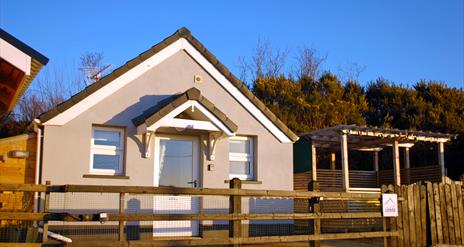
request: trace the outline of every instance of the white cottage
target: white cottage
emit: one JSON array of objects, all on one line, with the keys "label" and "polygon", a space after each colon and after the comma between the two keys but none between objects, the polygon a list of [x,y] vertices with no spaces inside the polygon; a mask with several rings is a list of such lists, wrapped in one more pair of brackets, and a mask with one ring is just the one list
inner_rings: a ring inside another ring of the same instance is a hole
[{"label": "white cottage", "polygon": [[[54,184],[165,186],[208,188],[228,188],[228,180],[237,177],[245,181],[243,188],[293,190],[293,173],[292,146],[298,137],[290,130],[240,81],[234,77],[187,29],[183,28],[48,112],[42,114],[36,122],[39,128],[39,134],[43,139],[41,147],[42,155],[40,159],[41,183],[48,181]],[[127,199],[127,211],[183,212],[190,213],[227,211],[228,203],[216,198],[208,201],[187,197],[175,197],[156,199],[134,197]],[[91,194],[79,199],[77,195],[67,195],[51,201],[51,209],[83,212],[111,211],[118,207],[117,198]],[[159,225],[153,231],[153,225],[145,226],[144,233],[160,236],[192,236],[205,235],[208,230],[217,231],[226,229],[221,222],[187,222],[177,221]],[[292,212],[292,201],[260,200],[249,199],[249,212]],[[66,225],[67,235],[80,233],[78,227]],[[267,225],[277,225],[272,221]]]}]

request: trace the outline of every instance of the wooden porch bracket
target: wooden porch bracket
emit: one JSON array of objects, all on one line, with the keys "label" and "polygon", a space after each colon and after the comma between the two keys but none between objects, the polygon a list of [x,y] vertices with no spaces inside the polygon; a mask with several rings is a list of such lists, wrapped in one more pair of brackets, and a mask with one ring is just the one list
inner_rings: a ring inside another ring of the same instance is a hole
[{"label": "wooden porch bracket", "polygon": [[143,156],[145,158],[149,158],[151,155],[150,151],[151,149],[151,143],[154,138],[154,132],[147,132],[142,135],[144,151]]}]

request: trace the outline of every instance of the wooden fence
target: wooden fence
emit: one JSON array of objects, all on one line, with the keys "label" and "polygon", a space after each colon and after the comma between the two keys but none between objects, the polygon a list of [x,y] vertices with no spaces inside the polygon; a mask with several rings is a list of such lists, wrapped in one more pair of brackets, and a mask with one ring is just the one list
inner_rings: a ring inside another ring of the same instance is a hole
[{"label": "wooden fence", "polygon": [[399,233],[399,237],[392,242],[393,246],[426,246],[442,244],[460,245],[464,245],[464,221],[463,196],[462,185],[456,183],[448,184],[427,182],[429,183],[422,184],[404,185],[396,189],[398,196],[402,198],[399,204],[399,216],[396,220],[392,222],[392,228]]},{"label": "wooden fence", "polygon": [[[189,188],[157,187],[116,186],[71,185],[55,186],[57,185],[0,184],[0,191],[42,192],[44,204],[41,212],[34,213],[26,212],[0,212],[0,220],[16,220],[41,222],[44,232],[41,239],[42,243],[50,243],[47,232],[48,228],[48,221],[76,222],[87,221],[100,221],[99,216],[95,214],[82,214],[66,212],[49,212],[50,194],[71,192],[75,194],[80,193],[110,193],[119,195],[121,203],[126,195],[140,194],[151,195],[180,195],[203,196],[222,196],[229,197],[229,214],[208,213],[190,214],[170,214],[128,213],[124,211],[124,204],[120,203],[118,212],[108,213],[107,220],[118,222],[119,228],[117,240],[73,241],[71,245],[129,246],[142,244],[168,246],[197,245],[227,245],[256,244],[286,243],[303,242],[312,242],[317,246],[321,240],[357,239],[366,238],[383,238],[386,246],[387,238],[399,236],[396,231],[389,231],[385,222],[382,231],[335,233],[321,233],[320,228],[321,220],[340,219],[385,219],[380,212],[334,213],[319,212],[319,199],[344,201],[351,200],[359,201],[366,200],[375,200],[379,201],[381,197],[380,193],[356,193],[334,192],[300,191],[258,190],[241,189],[241,180],[233,179],[229,189]],[[224,238],[213,237],[209,238],[204,237],[185,239],[127,240],[125,235],[126,221],[158,221],[161,220],[222,220],[229,221],[230,235]],[[242,235],[243,220],[308,220],[307,227],[312,230],[305,234],[290,234],[284,235],[251,237]],[[308,210],[303,213],[243,213],[241,205],[243,197],[280,198],[289,198],[293,200],[308,200]]]}]

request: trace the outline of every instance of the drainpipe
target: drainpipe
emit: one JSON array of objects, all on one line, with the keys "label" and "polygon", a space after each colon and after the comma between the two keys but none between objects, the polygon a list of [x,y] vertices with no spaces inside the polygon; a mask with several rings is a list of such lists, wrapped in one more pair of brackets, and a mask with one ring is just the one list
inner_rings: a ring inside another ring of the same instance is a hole
[{"label": "drainpipe", "polygon": [[[41,123],[39,119],[34,119],[33,123],[34,125],[34,129],[37,134],[37,138],[36,157],[35,178],[35,184],[40,184],[41,182],[41,175],[42,161],[41,163],[42,157],[42,128]],[[35,191],[34,196],[34,201],[35,203],[34,212],[39,212],[40,208],[40,202],[39,193]]]}]

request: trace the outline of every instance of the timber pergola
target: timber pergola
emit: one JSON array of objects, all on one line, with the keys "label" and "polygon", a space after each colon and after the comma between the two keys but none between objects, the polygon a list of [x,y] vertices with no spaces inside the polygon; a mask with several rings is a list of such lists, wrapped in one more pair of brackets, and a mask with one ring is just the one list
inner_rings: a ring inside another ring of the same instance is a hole
[{"label": "timber pergola", "polygon": [[[455,135],[448,134],[383,128],[367,126],[347,125],[339,125],[317,130],[302,134],[301,137],[311,139],[311,146],[312,180],[317,182],[316,155],[316,147],[333,149],[334,150],[340,149],[341,155],[343,189],[350,192],[349,175],[348,150],[370,151],[374,153],[374,168],[378,173],[379,167],[378,152],[387,147],[392,147],[394,184],[398,187],[401,183],[400,176],[400,159],[399,148],[404,148],[405,153],[404,168],[410,168],[409,157],[409,149],[417,142],[429,142],[438,144],[438,163],[440,167],[440,175],[442,182],[445,177],[444,144],[455,137]],[[331,168],[335,168],[335,153],[331,154]]]}]

